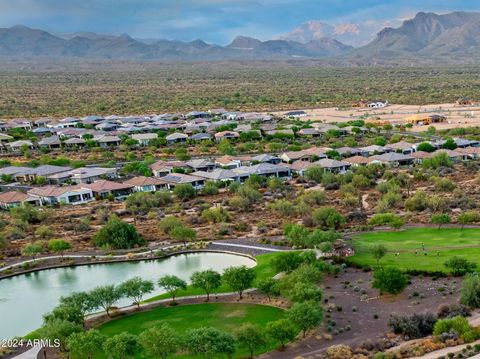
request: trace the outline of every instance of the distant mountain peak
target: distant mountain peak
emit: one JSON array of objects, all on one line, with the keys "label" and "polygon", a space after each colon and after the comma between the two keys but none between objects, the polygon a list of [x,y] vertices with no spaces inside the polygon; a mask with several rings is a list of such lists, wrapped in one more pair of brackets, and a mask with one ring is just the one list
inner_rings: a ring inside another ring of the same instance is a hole
[{"label": "distant mountain peak", "polygon": [[419,62],[446,63],[462,61],[470,63],[478,62],[474,59],[480,56],[480,40],[477,35],[480,31],[480,13],[466,12],[454,12],[446,14],[437,14],[429,12],[419,12],[411,19],[405,20],[400,27],[396,28],[387,27],[381,30],[373,41],[367,45],[352,52],[348,57],[368,61],[401,61],[407,59]]},{"label": "distant mountain peak", "polygon": [[227,47],[231,48],[242,49],[253,49],[260,45],[262,42],[256,38],[244,36],[237,36]]},{"label": "distant mountain peak", "polygon": [[377,25],[357,24],[348,22],[344,23],[331,24],[323,21],[315,20],[309,20],[295,28],[286,34],[282,35],[279,39],[294,41],[302,43],[308,43],[309,41],[316,40],[323,38],[332,38],[345,44],[358,46],[366,43],[372,39],[381,26]]}]

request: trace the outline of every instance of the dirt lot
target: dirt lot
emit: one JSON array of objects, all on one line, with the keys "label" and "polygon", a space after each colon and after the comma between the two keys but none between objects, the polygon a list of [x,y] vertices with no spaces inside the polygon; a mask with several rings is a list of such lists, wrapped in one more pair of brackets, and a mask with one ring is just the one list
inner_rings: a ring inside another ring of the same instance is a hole
[{"label": "dirt lot", "polygon": [[[378,290],[371,288],[371,273],[366,273],[358,269],[349,268],[337,278],[331,277],[326,278],[324,282],[324,294],[325,308],[330,308],[326,313],[325,324],[319,332],[313,333],[306,339],[293,343],[283,352],[273,352],[264,356],[264,358],[293,358],[297,357],[310,358],[320,357],[321,353],[331,345],[340,344],[346,344],[355,347],[364,342],[384,338],[388,330],[387,322],[391,314],[395,313],[404,315],[429,311],[435,313],[441,305],[458,303],[461,280],[449,278],[435,280],[427,277],[411,277],[411,283],[403,293],[397,296],[378,296]],[[328,324],[332,327],[332,339],[325,339]]]},{"label": "dirt lot", "polygon": [[[438,114],[444,114],[447,118],[447,122],[434,125],[438,130],[459,127],[471,127],[480,126],[480,105],[464,106],[460,106],[453,104],[438,104],[422,106],[412,105],[400,105],[392,104],[382,109],[355,108],[351,109],[328,108],[306,109],[307,116],[300,118],[303,120],[319,120],[327,123],[336,122],[346,122],[364,116],[368,116],[368,118],[378,118],[382,120],[386,120],[394,124],[403,124],[406,117],[419,113]],[[411,131],[425,131],[429,126],[414,126]],[[281,115],[285,112],[276,112],[277,115]]]}]

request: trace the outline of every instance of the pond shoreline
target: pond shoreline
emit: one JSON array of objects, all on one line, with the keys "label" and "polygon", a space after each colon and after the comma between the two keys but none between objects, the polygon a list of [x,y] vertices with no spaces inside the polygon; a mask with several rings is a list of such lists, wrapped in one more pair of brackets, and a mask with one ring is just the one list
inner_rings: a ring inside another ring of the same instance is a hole
[{"label": "pond shoreline", "polygon": [[[210,253],[221,253],[241,256],[249,258],[257,262],[254,256],[240,251],[213,249],[206,248],[204,249],[192,249],[176,251],[159,256],[155,255],[151,256],[146,256],[134,258],[127,258],[127,255],[123,256],[126,258],[116,258],[109,260],[90,261],[96,258],[96,256],[84,257],[86,261],[80,261],[73,263],[67,263],[47,264],[47,265],[7,274],[0,274],[0,281],[6,279],[18,276],[42,271],[52,269],[93,265],[115,263],[135,262],[144,261],[151,261],[165,259],[170,257],[184,254],[205,252]],[[64,260],[72,259],[73,258],[68,256],[64,256]],[[81,259],[77,257],[73,259]]]}]

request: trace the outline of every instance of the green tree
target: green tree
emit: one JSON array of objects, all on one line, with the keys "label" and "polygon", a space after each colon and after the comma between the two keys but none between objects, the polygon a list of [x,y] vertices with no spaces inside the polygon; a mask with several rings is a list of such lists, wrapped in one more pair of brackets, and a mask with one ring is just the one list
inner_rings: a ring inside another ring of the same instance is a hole
[{"label": "green tree", "polygon": [[158,225],[159,227],[164,233],[169,234],[173,229],[177,227],[184,226],[183,222],[177,217],[173,216],[166,216],[160,220]]},{"label": "green tree", "polygon": [[152,202],[153,197],[151,193],[141,192],[136,192],[129,196],[125,201],[125,208],[133,214],[134,224],[136,225],[137,216],[141,214],[146,214],[154,206]]},{"label": "green tree", "polygon": [[39,330],[38,335],[40,338],[60,341],[60,349],[65,352],[65,345],[68,337],[72,335],[73,333],[82,332],[82,327],[80,324],[72,322],[59,318],[55,318],[45,323]]},{"label": "green tree", "polygon": [[474,223],[479,221],[480,220],[480,216],[478,212],[474,211],[468,211],[461,213],[458,217],[458,221],[461,225],[461,229],[463,230],[465,225]]},{"label": "green tree", "polygon": [[317,183],[321,183],[325,171],[322,167],[315,165],[311,165],[305,172],[305,177],[309,180]]},{"label": "green tree", "polygon": [[427,142],[421,142],[417,147],[417,151],[422,151],[430,153],[435,151],[436,149],[434,146]]},{"label": "green tree", "polygon": [[251,288],[256,276],[254,269],[248,267],[244,266],[230,267],[226,269],[223,275],[223,279],[227,285],[229,285],[233,290],[239,294],[239,298],[241,301],[244,290]]},{"label": "green tree", "polygon": [[472,308],[480,308],[480,275],[477,273],[473,274],[467,274],[463,282],[463,286],[461,292],[461,296],[460,300],[461,304],[465,305]]},{"label": "green tree", "polygon": [[199,271],[192,274],[191,279],[191,283],[193,287],[201,289],[206,293],[207,297],[206,301],[209,301],[210,294],[214,291],[219,288],[222,282],[220,273],[212,270],[206,270],[204,271]]},{"label": "green tree", "polygon": [[92,308],[102,308],[107,314],[107,316],[110,316],[110,309],[118,300],[122,298],[122,294],[115,285],[105,285],[103,286],[99,286],[95,288],[88,293],[91,302]]},{"label": "green tree", "polygon": [[221,331],[215,328],[207,327],[201,327],[203,328],[192,329],[186,332],[185,345],[188,351],[193,355],[197,355],[206,358],[211,358],[218,355],[227,354],[229,358],[235,352],[235,341],[232,335]]},{"label": "green tree", "polygon": [[183,226],[178,226],[172,229],[169,233],[170,237],[177,241],[179,241],[183,242],[184,246],[186,246],[187,241],[190,242],[195,240],[197,234],[195,230],[182,225]]},{"label": "green tree", "polygon": [[445,149],[454,150],[457,148],[457,144],[455,142],[452,138],[448,138],[445,143],[444,143],[442,147]]},{"label": "green tree", "polygon": [[66,343],[67,348],[73,355],[81,358],[85,358],[92,359],[93,355],[102,345],[105,339],[99,331],[95,329],[91,329],[85,332],[76,332],[72,334],[67,338]]},{"label": "green tree", "polygon": [[93,241],[96,246],[117,249],[130,249],[137,245],[143,244],[143,241],[137,232],[136,227],[125,222],[113,214],[107,222],[97,233],[93,238]]},{"label": "green tree", "polygon": [[181,344],[181,340],[176,331],[164,322],[159,326],[150,328],[142,332],[139,336],[139,341],[148,356],[153,357],[158,357],[165,359],[170,355],[174,355],[179,349]]},{"label": "green tree", "polygon": [[35,261],[37,255],[41,253],[43,251],[43,247],[39,244],[33,243],[34,244],[29,244],[25,246],[21,249],[21,254],[24,256],[30,256],[34,259],[32,260]]},{"label": "green tree", "polygon": [[201,193],[204,195],[214,195],[218,194],[219,190],[218,186],[215,182],[211,181],[207,181],[204,185],[201,190]]},{"label": "green tree", "polygon": [[370,249],[370,252],[372,256],[376,261],[377,266],[379,266],[379,262],[387,253],[387,249],[384,245],[380,244],[375,244],[377,245],[373,245]]},{"label": "green tree", "polygon": [[344,217],[335,209],[331,207],[323,207],[313,211],[312,216],[313,223],[318,226],[324,229],[337,229],[343,226],[346,222]]},{"label": "green tree", "polygon": [[50,239],[48,243],[48,248],[51,252],[60,253],[63,260],[64,252],[67,250],[71,249],[72,247],[71,243],[65,240],[61,239]]},{"label": "green tree", "polygon": [[57,319],[64,320],[74,323],[83,325],[83,314],[80,309],[76,307],[72,307],[64,304],[59,304],[50,312],[43,315],[44,323],[47,323]]},{"label": "green tree", "polygon": [[30,224],[34,224],[42,222],[46,217],[48,215],[46,211],[36,208],[29,204],[24,204],[24,205],[11,208],[9,212],[12,219],[16,221],[22,222]]},{"label": "green tree", "polygon": [[132,334],[125,332],[121,333],[113,336],[105,340],[103,344],[103,349],[105,353],[107,353],[108,357],[112,359],[123,359],[132,358],[141,348],[139,342],[138,337]]},{"label": "green tree", "polygon": [[195,197],[196,193],[196,191],[194,187],[189,183],[186,183],[182,184],[178,184],[174,186],[173,192],[176,197],[183,201],[191,199]]},{"label": "green tree", "polygon": [[388,267],[386,268],[380,268],[374,271],[373,276],[373,280],[372,287],[379,289],[380,294],[388,293],[393,294],[397,294],[403,291],[407,285],[408,282],[406,277],[399,269],[392,267]]},{"label": "green tree", "polygon": [[266,335],[264,330],[258,326],[250,323],[244,323],[235,333],[236,338],[239,345],[244,347],[248,350],[250,354],[250,358],[253,358],[254,351],[264,348],[267,344],[267,340]]},{"label": "green tree", "polygon": [[284,272],[288,273],[298,268],[305,261],[300,252],[295,252],[291,251],[293,252],[280,253],[272,259],[271,265],[277,273]]},{"label": "green tree", "polygon": [[67,307],[73,308],[77,308],[82,315],[83,319],[87,313],[94,309],[92,301],[89,293],[85,292],[74,292],[67,296],[62,296],[59,301],[60,305],[63,305]]},{"label": "green tree", "polygon": [[140,307],[140,303],[144,295],[150,293],[154,290],[154,285],[152,281],[146,280],[139,277],[134,277],[124,282],[119,285],[117,290],[123,295],[121,296],[131,299],[133,303],[137,305],[137,309],[141,308]]},{"label": "green tree", "polygon": [[298,303],[294,303],[291,309],[288,311],[287,316],[293,323],[301,329],[303,333],[303,337],[305,337],[307,331],[319,326],[323,319],[323,310],[320,304],[312,301],[308,301],[306,302]]},{"label": "green tree", "polygon": [[283,349],[287,343],[293,340],[297,336],[298,330],[294,324],[290,320],[286,319],[281,319],[276,321],[267,323],[267,332],[270,337],[277,341],[281,343]]},{"label": "green tree", "polygon": [[468,273],[472,273],[476,271],[477,265],[475,262],[469,261],[465,258],[463,257],[455,256],[448,259],[446,260],[444,264],[446,268],[447,267],[454,276],[462,276]]},{"label": "green tree", "polygon": [[299,303],[313,301],[317,303],[321,301],[322,297],[322,290],[318,287],[313,284],[308,282],[299,281],[294,283],[292,288],[287,291],[286,296],[293,302],[297,302]]},{"label": "green tree", "polygon": [[158,285],[164,289],[172,296],[173,304],[176,304],[175,298],[179,290],[183,289],[183,290],[187,288],[187,283],[183,280],[176,276],[172,275],[165,275],[158,280]]},{"label": "green tree", "polygon": [[438,225],[438,229],[440,229],[442,225],[451,223],[451,219],[449,215],[447,214],[433,214],[431,218],[431,223],[436,224]]},{"label": "green tree", "polygon": [[267,296],[268,300],[269,301],[270,301],[272,296],[276,297],[280,295],[280,290],[278,280],[272,278],[268,278],[258,282],[256,287],[258,292]]},{"label": "green tree", "polygon": [[55,233],[51,227],[44,225],[40,225],[35,231],[35,235],[39,237],[44,240],[45,239],[51,238]]},{"label": "green tree", "polygon": [[404,224],[405,223],[403,219],[399,216],[393,213],[379,213],[381,214],[376,214],[370,218],[369,223],[370,225],[375,226],[387,225],[391,227],[393,229],[397,229],[401,228]]}]

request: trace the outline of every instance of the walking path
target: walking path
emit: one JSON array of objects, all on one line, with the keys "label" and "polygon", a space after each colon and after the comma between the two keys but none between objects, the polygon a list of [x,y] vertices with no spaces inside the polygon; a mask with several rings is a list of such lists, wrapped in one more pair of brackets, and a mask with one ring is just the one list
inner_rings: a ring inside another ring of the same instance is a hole
[{"label": "walking path", "polygon": [[261,250],[271,252],[280,252],[289,251],[287,250],[269,247],[257,246],[249,245],[237,244],[221,242],[215,241],[216,242],[212,242],[212,244],[221,246],[243,248]]},{"label": "walking path", "polygon": [[30,349],[12,358],[13,359],[37,359],[38,354],[42,348],[41,346],[35,346]]}]

